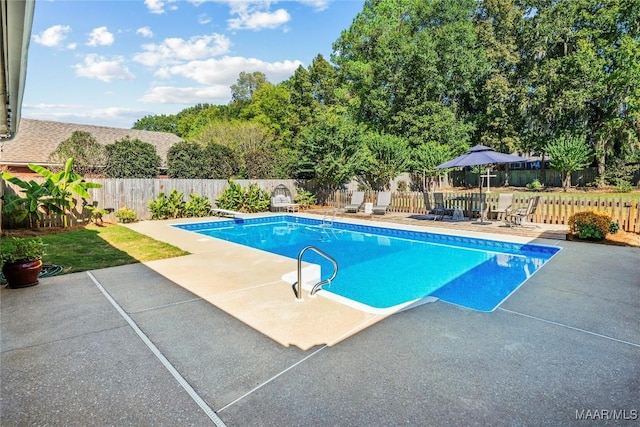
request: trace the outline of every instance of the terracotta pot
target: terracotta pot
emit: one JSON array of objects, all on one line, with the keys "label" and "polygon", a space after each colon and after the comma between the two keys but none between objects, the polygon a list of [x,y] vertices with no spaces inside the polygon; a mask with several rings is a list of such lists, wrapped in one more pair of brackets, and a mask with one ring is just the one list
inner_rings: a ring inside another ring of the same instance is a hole
[{"label": "terracotta pot", "polygon": [[42,269],[43,264],[41,260],[35,260],[31,261],[10,263],[6,263],[3,265],[2,272],[7,282],[7,288],[22,288],[37,285],[39,282],[38,277]]}]

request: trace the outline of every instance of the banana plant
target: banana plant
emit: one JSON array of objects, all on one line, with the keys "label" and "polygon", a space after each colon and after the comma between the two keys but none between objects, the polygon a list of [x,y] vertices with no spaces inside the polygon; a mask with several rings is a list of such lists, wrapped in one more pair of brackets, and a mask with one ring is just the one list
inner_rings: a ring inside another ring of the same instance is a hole
[{"label": "banana plant", "polygon": [[[24,196],[12,195],[6,195],[4,211],[17,221],[22,223],[27,217],[32,228],[42,217],[43,213],[64,215],[75,207],[74,194],[84,199],[90,198],[88,188],[101,188],[100,184],[84,181],[82,176],[73,172],[73,157],[66,161],[63,171],[54,173],[39,165],[29,164],[29,168],[44,178],[44,183],[39,183],[33,180],[25,181],[7,172],[2,173],[3,179],[23,189]],[[63,225],[67,225],[65,216]]]}]

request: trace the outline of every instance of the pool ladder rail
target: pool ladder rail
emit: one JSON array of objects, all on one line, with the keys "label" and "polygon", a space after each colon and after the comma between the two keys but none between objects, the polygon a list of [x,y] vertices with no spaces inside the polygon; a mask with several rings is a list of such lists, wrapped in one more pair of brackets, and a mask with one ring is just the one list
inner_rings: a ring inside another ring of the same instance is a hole
[{"label": "pool ladder rail", "polygon": [[323,285],[328,284],[335,278],[338,272],[338,265],[335,259],[315,246],[310,245],[305,247],[299,252],[297,266],[297,281],[292,286],[293,291],[297,301],[303,301],[302,292],[302,257],[307,250],[311,250],[322,256],[331,262],[333,266],[333,274],[327,279],[321,280],[313,286],[309,296],[314,296],[317,291],[320,290]]}]

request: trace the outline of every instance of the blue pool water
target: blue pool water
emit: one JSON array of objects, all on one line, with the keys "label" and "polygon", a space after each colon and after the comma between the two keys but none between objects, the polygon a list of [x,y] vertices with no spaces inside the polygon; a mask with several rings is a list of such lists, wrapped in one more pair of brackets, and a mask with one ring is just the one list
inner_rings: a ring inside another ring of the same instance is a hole
[{"label": "blue pool water", "polygon": [[[308,245],[313,245],[335,258],[339,266],[339,273],[332,283],[322,289],[377,309],[383,309],[432,296],[448,302],[481,311],[492,311],[560,249],[556,247],[528,244],[517,244],[497,241],[335,222],[332,227],[325,227],[319,220],[284,215],[259,218],[239,219],[202,223],[180,224],[176,227],[296,259],[301,249]],[[321,265],[322,279],[327,278],[332,272],[331,263],[309,250],[304,257],[304,261]]]}]

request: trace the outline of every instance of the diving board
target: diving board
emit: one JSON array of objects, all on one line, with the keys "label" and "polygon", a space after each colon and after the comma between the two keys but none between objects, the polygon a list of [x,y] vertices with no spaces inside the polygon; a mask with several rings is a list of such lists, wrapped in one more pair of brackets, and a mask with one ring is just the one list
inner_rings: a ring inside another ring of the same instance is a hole
[{"label": "diving board", "polygon": [[244,213],[236,211],[217,208],[211,208],[210,212],[214,215],[217,216],[222,216],[235,218],[239,216],[243,216],[245,214]]}]

